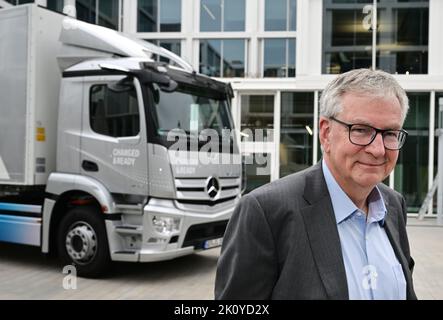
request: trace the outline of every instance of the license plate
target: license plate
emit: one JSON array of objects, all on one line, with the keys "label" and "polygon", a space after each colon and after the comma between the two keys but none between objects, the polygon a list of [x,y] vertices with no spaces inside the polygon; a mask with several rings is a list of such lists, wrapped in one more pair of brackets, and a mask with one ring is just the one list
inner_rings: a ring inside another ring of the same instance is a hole
[{"label": "license plate", "polygon": [[222,245],[222,242],[223,238],[216,238],[218,239],[213,239],[204,241],[203,245],[203,249],[208,249],[220,246]]}]

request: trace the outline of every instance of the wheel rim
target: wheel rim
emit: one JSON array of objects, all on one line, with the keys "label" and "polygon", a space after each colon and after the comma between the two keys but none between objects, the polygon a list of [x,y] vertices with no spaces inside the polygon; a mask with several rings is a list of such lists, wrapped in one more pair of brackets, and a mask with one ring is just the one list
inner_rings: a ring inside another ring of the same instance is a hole
[{"label": "wheel rim", "polygon": [[87,223],[83,221],[78,221],[80,222],[76,222],[69,227],[66,236],[65,242],[66,250],[68,254],[72,261],[78,264],[83,265],[87,264],[93,260],[97,253],[97,237],[95,232],[93,228]]}]

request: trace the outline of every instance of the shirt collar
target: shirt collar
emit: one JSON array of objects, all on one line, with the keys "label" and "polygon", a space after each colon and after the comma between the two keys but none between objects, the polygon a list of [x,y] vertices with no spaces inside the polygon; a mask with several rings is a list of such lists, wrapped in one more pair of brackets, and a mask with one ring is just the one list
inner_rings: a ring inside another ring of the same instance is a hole
[{"label": "shirt collar", "polygon": [[[337,224],[339,224],[346,219],[358,211],[359,209],[342,189],[333,176],[328,167],[324,159],[322,161],[322,167],[324,176],[331,199],[332,204]],[[377,185],[371,192],[368,197],[368,205],[369,215],[366,223],[379,222],[383,226],[387,210],[381,193]]]}]

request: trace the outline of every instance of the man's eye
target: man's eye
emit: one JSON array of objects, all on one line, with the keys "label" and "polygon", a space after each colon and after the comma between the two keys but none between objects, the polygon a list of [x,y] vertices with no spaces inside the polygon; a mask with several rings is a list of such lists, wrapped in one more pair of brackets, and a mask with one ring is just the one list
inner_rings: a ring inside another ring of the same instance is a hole
[{"label": "man's eye", "polygon": [[371,129],[370,128],[360,127],[353,127],[352,130],[353,133],[358,134],[369,134],[371,133]]},{"label": "man's eye", "polygon": [[398,132],[392,131],[387,131],[386,133],[385,131],[385,136],[388,137],[393,138],[397,138],[399,134]]}]

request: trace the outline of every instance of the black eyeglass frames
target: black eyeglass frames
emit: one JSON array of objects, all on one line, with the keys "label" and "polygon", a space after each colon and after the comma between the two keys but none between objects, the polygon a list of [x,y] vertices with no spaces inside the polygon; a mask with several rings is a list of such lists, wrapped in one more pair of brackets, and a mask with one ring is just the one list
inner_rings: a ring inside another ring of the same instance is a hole
[{"label": "black eyeglass frames", "polygon": [[380,129],[364,124],[350,124],[337,119],[334,117],[328,118],[347,127],[349,132],[349,140],[352,144],[360,146],[367,146],[371,144],[375,139],[378,133],[381,133],[383,142],[386,149],[391,150],[398,150],[402,148],[407,138],[408,132],[402,129],[398,130],[390,129]]}]

